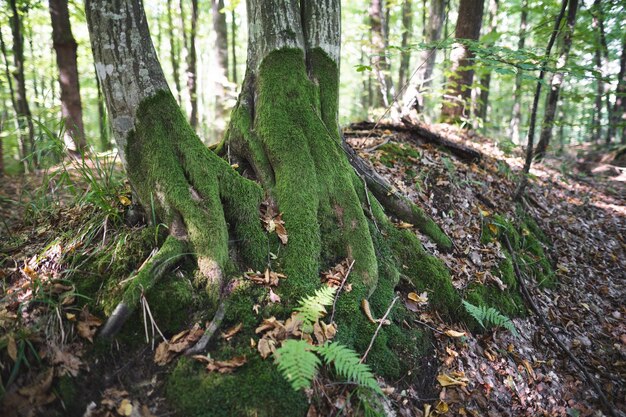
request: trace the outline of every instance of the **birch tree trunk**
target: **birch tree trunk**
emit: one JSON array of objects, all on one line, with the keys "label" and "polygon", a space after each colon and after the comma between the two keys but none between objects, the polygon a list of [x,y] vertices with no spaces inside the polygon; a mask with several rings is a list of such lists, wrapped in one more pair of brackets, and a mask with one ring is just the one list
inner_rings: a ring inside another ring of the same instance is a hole
[{"label": "birch tree trunk", "polygon": [[86,142],[82,114],[82,110],[77,63],[77,44],[72,34],[67,0],[49,0],[49,7],[51,18],[53,38],[53,45],[56,52],[56,56],[59,73],[59,81],[61,96],[61,110],[65,123],[66,145],[73,145],[74,150],[81,152],[86,149]]}]

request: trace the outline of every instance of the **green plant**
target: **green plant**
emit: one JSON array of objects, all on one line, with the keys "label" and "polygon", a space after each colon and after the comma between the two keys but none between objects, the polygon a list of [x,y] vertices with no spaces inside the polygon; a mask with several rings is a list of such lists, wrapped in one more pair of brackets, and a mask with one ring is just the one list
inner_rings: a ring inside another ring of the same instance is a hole
[{"label": "green plant", "polygon": [[509,317],[505,316],[496,309],[492,307],[482,306],[476,306],[464,300],[463,299],[463,304],[467,312],[479,323],[481,327],[486,328],[485,324],[497,327],[502,327],[508,330],[516,336],[519,336],[518,332]]},{"label": "green plant", "polygon": [[[376,393],[383,394],[377,382],[368,365],[362,363],[358,354],[350,348],[335,342],[327,342],[320,346],[310,344],[305,340],[297,340],[291,339],[285,341],[275,354],[275,361],[280,372],[290,383],[294,391],[309,387],[315,377],[322,362],[327,365],[333,364],[338,375],[359,385],[370,388]],[[302,334],[310,334],[313,330],[313,326],[326,312],[325,306],[333,304],[336,288],[324,287],[317,290],[314,295],[303,298],[295,310],[297,314],[296,318],[302,322]]]}]

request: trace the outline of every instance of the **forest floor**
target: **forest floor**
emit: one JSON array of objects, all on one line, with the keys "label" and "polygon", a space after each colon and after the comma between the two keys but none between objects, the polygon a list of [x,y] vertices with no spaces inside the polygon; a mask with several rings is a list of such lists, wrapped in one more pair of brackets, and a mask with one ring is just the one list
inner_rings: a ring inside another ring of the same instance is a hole
[{"label": "forest floor", "polygon": [[[167,368],[155,365],[149,342],[131,350],[112,344],[103,363],[90,360],[91,341],[102,320],[80,307],[80,296],[66,277],[65,255],[78,250],[91,251],[85,244],[60,243],[57,237],[69,233],[84,236],[85,223],[100,221],[88,244],[95,245],[113,238],[117,230],[106,228],[111,218],[129,209],[127,188],[108,196],[86,172],[121,182],[108,159],[49,170],[46,175],[4,179],[0,186],[0,366],[3,416],[47,415],[134,416],[173,415],[161,392]],[[615,159],[616,153],[593,151],[589,146],[582,146],[533,165],[532,176],[522,208],[537,224],[550,242],[544,248],[559,282],[552,289],[530,279],[525,283],[532,300],[564,346],[598,382],[616,416],[626,412],[626,170],[626,161]],[[438,368],[426,391],[403,386],[401,381],[385,381],[384,390],[396,416],[610,416],[608,408],[565,352],[553,341],[537,313],[513,318],[519,336],[498,328],[474,335],[458,323],[445,323],[423,293],[417,299],[403,288],[401,298],[415,314],[413,326],[431,329]],[[455,242],[454,250],[443,254],[425,237],[420,236],[427,251],[443,260],[450,270],[454,286],[462,293],[474,282],[502,288],[506,285],[492,272],[504,256],[502,242],[481,239],[484,228],[500,228],[496,218],[514,219],[520,209],[510,200],[523,160],[520,150],[500,148],[489,139],[445,125],[428,127],[450,141],[476,149],[483,155],[478,163],[468,163],[408,132],[385,129],[363,130],[348,127],[344,132],[350,145],[398,190],[424,209]],[[82,399],[91,409],[75,414],[64,414],[59,380],[79,376],[89,381],[91,397]],[[350,415],[349,406],[342,412],[331,407],[346,407],[345,398],[335,397],[329,388],[329,409],[311,407],[308,415]],[[398,228],[413,228],[410,224],[398,222]]]}]

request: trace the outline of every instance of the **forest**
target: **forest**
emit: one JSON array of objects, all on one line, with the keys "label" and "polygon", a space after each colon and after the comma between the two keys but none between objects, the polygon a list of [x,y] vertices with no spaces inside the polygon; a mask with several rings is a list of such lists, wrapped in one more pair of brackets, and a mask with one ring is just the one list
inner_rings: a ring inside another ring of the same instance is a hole
[{"label": "forest", "polygon": [[0,415],[8,417],[411,416],[599,416],[626,417],[626,2],[615,0],[0,0]]}]

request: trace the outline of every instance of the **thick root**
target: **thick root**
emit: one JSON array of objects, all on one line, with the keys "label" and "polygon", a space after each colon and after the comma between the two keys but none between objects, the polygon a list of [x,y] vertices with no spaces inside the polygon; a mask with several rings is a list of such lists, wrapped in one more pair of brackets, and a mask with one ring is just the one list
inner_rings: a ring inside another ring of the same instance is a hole
[{"label": "thick root", "polygon": [[148,293],[158,280],[176,264],[180,259],[186,255],[187,243],[170,235],[158,251],[145,262],[130,282],[122,297],[122,301],[118,304],[100,332],[99,336],[105,338],[109,338],[117,334],[139,303],[140,298],[142,293]]}]

